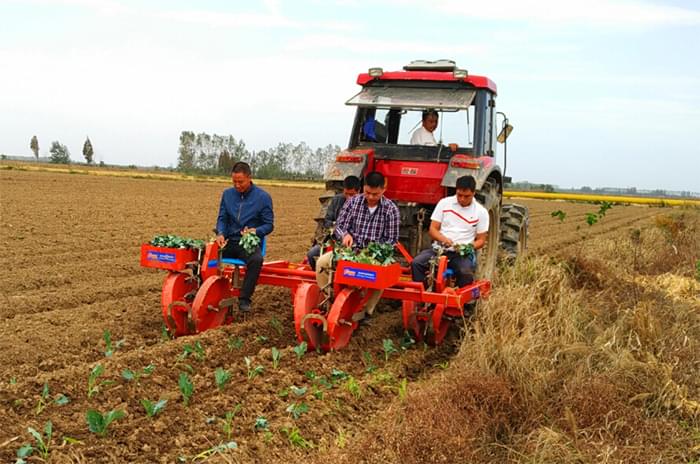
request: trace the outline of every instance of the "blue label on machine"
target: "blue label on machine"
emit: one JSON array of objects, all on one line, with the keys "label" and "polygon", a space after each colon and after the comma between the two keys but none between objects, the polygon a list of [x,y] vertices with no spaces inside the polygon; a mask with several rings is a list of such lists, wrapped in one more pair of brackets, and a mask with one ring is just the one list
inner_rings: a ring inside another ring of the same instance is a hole
[{"label": "blue label on machine", "polygon": [[163,252],[153,251],[147,251],[147,261],[156,261],[166,263],[176,263],[176,254],[174,253]]},{"label": "blue label on machine", "polygon": [[377,278],[377,273],[374,271],[372,271],[361,269],[347,267],[343,269],[343,276],[346,277],[359,279],[364,280],[371,282],[376,282]]}]

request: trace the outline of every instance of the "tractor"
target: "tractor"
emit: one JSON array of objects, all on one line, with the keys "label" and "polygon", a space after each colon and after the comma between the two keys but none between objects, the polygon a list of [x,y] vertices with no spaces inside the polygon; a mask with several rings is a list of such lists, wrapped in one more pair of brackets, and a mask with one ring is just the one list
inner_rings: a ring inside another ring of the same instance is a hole
[{"label": "tractor", "polygon": [[[400,242],[412,257],[431,245],[428,230],[433,209],[440,199],[454,194],[456,178],[471,174],[477,182],[476,198],[488,209],[490,222],[487,244],[478,257],[479,276],[488,278],[492,276],[500,249],[505,256],[513,258],[525,250],[527,235],[528,212],[526,207],[514,204],[502,205],[503,184],[510,180],[505,174],[507,154],[506,141],[513,128],[505,114],[496,110],[496,84],[488,77],[471,75],[451,60],[426,61],[418,60],[405,65],[402,70],[386,72],[377,66],[358,76],[357,81],[362,89],[345,103],[356,108],[348,148],[338,153],[328,166],[324,176],[326,191],[319,199],[321,204],[315,238],[318,242],[328,232],[323,229],[323,220],[330,199],[342,189],[342,180],[350,174],[360,178],[372,171],[379,171],[387,180],[385,195],[396,203],[401,213]],[[434,134],[437,144],[432,146],[410,144],[411,133],[420,126],[422,112],[427,110],[438,111],[439,124]],[[496,164],[497,142],[504,143],[504,170]],[[501,116],[500,134],[496,125]]]}]

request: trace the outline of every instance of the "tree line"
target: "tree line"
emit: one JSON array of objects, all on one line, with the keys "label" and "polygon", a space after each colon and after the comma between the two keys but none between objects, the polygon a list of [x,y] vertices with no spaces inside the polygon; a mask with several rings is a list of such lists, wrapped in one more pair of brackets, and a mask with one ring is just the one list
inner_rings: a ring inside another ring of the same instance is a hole
[{"label": "tree line", "polygon": [[216,134],[198,133],[183,131],[180,136],[177,170],[190,173],[229,174],[234,163],[238,161],[248,162],[255,177],[263,178],[317,180],[323,177],[324,166],[342,149],[336,145],[328,145],[324,147],[313,149],[304,142],[296,143],[279,143],[274,147],[260,151],[249,150],[242,139],[237,140],[231,135],[221,136]]},{"label": "tree line", "polygon": [[[62,164],[69,164],[71,161],[70,152],[67,146],[57,141],[52,141],[49,151],[49,159],[51,163]],[[92,164],[94,160],[94,149],[88,136],[83,145],[82,154],[88,164]],[[39,142],[37,137],[35,134],[30,141],[30,148],[37,160],[39,159]]]}]

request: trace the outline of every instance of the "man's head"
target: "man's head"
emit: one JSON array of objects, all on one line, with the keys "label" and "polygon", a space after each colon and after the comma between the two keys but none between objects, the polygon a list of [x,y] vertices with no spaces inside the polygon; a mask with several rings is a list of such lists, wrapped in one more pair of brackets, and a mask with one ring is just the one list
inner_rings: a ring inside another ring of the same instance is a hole
[{"label": "man's head", "polygon": [[422,124],[424,128],[428,131],[432,133],[437,127],[438,123],[438,113],[433,109],[423,111],[422,116]]},{"label": "man's head", "polygon": [[232,170],[232,181],[235,189],[240,193],[244,193],[249,189],[252,182],[251,171],[250,167],[247,163],[239,161],[234,164]]},{"label": "man's head", "polygon": [[358,194],[361,186],[360,180],[357,176],[351,175],[345,178],[343,182],[343,194],[346,200]]},{"label": "man's head", "polygon": [[377,206],[385,190],[385,178],[381,173],[374,171],[368,174],[365,178],[364,193],[368,206],[373,207]]},{"label": "man's head", "polygon": [[469,175],[461,177],[457,179],[456,184],[456,194],[457,200],[461,207],[465,207],[469,206],[472,202],[475,194],[476,182],[473,176]]}]

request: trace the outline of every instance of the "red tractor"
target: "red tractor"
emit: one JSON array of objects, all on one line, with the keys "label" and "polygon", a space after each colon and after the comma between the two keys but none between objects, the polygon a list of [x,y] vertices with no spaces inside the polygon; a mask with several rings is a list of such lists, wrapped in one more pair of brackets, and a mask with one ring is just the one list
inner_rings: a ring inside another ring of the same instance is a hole
[{"label": "red tractor", "polygon": [[[528,212],[526,207],[518,205],[502,205],[503,184],[508,180],[503,170],[496,164],[497,142],[504,143],[504,167],[506,153],[505,142],[512,129],[505,114],[496,110],[496,85],[489,77],[470,75],[450,60],[428,61],[412,61],[400,71],[385,72],[382,68],[371,68],[358,76],[357,82],[363,89],[345,103],[357,107],[348,148],[337,155],[327,168],[324,178],[328,191],[320,198],[321,208],[318,220],[317,239],[324,234],[323,220],[328,202],[333,195],[342,190],[342,180],[349,175],[362,176],[371,171],[380,171],[388,180],[385,195],[397,204],[401,212],[400,241],[412,256],[431,245],[427,232],[431,213],[441,198],[454,194],[456,178],[471,174],[477,181],[477,199],[489,210],[490,224],[487,244],[479,258],[479,276],[489,278],[494,268],[500,245],[507,256],[512,257],[522,252],[526,245]],[[422,124],[422,112],[434,109],[439,115],[439,124],[434,133],[436,146],[415,145],[410,143],[411,133]],[[496,121],[499,115],[503,117],[499,134]]]}]

